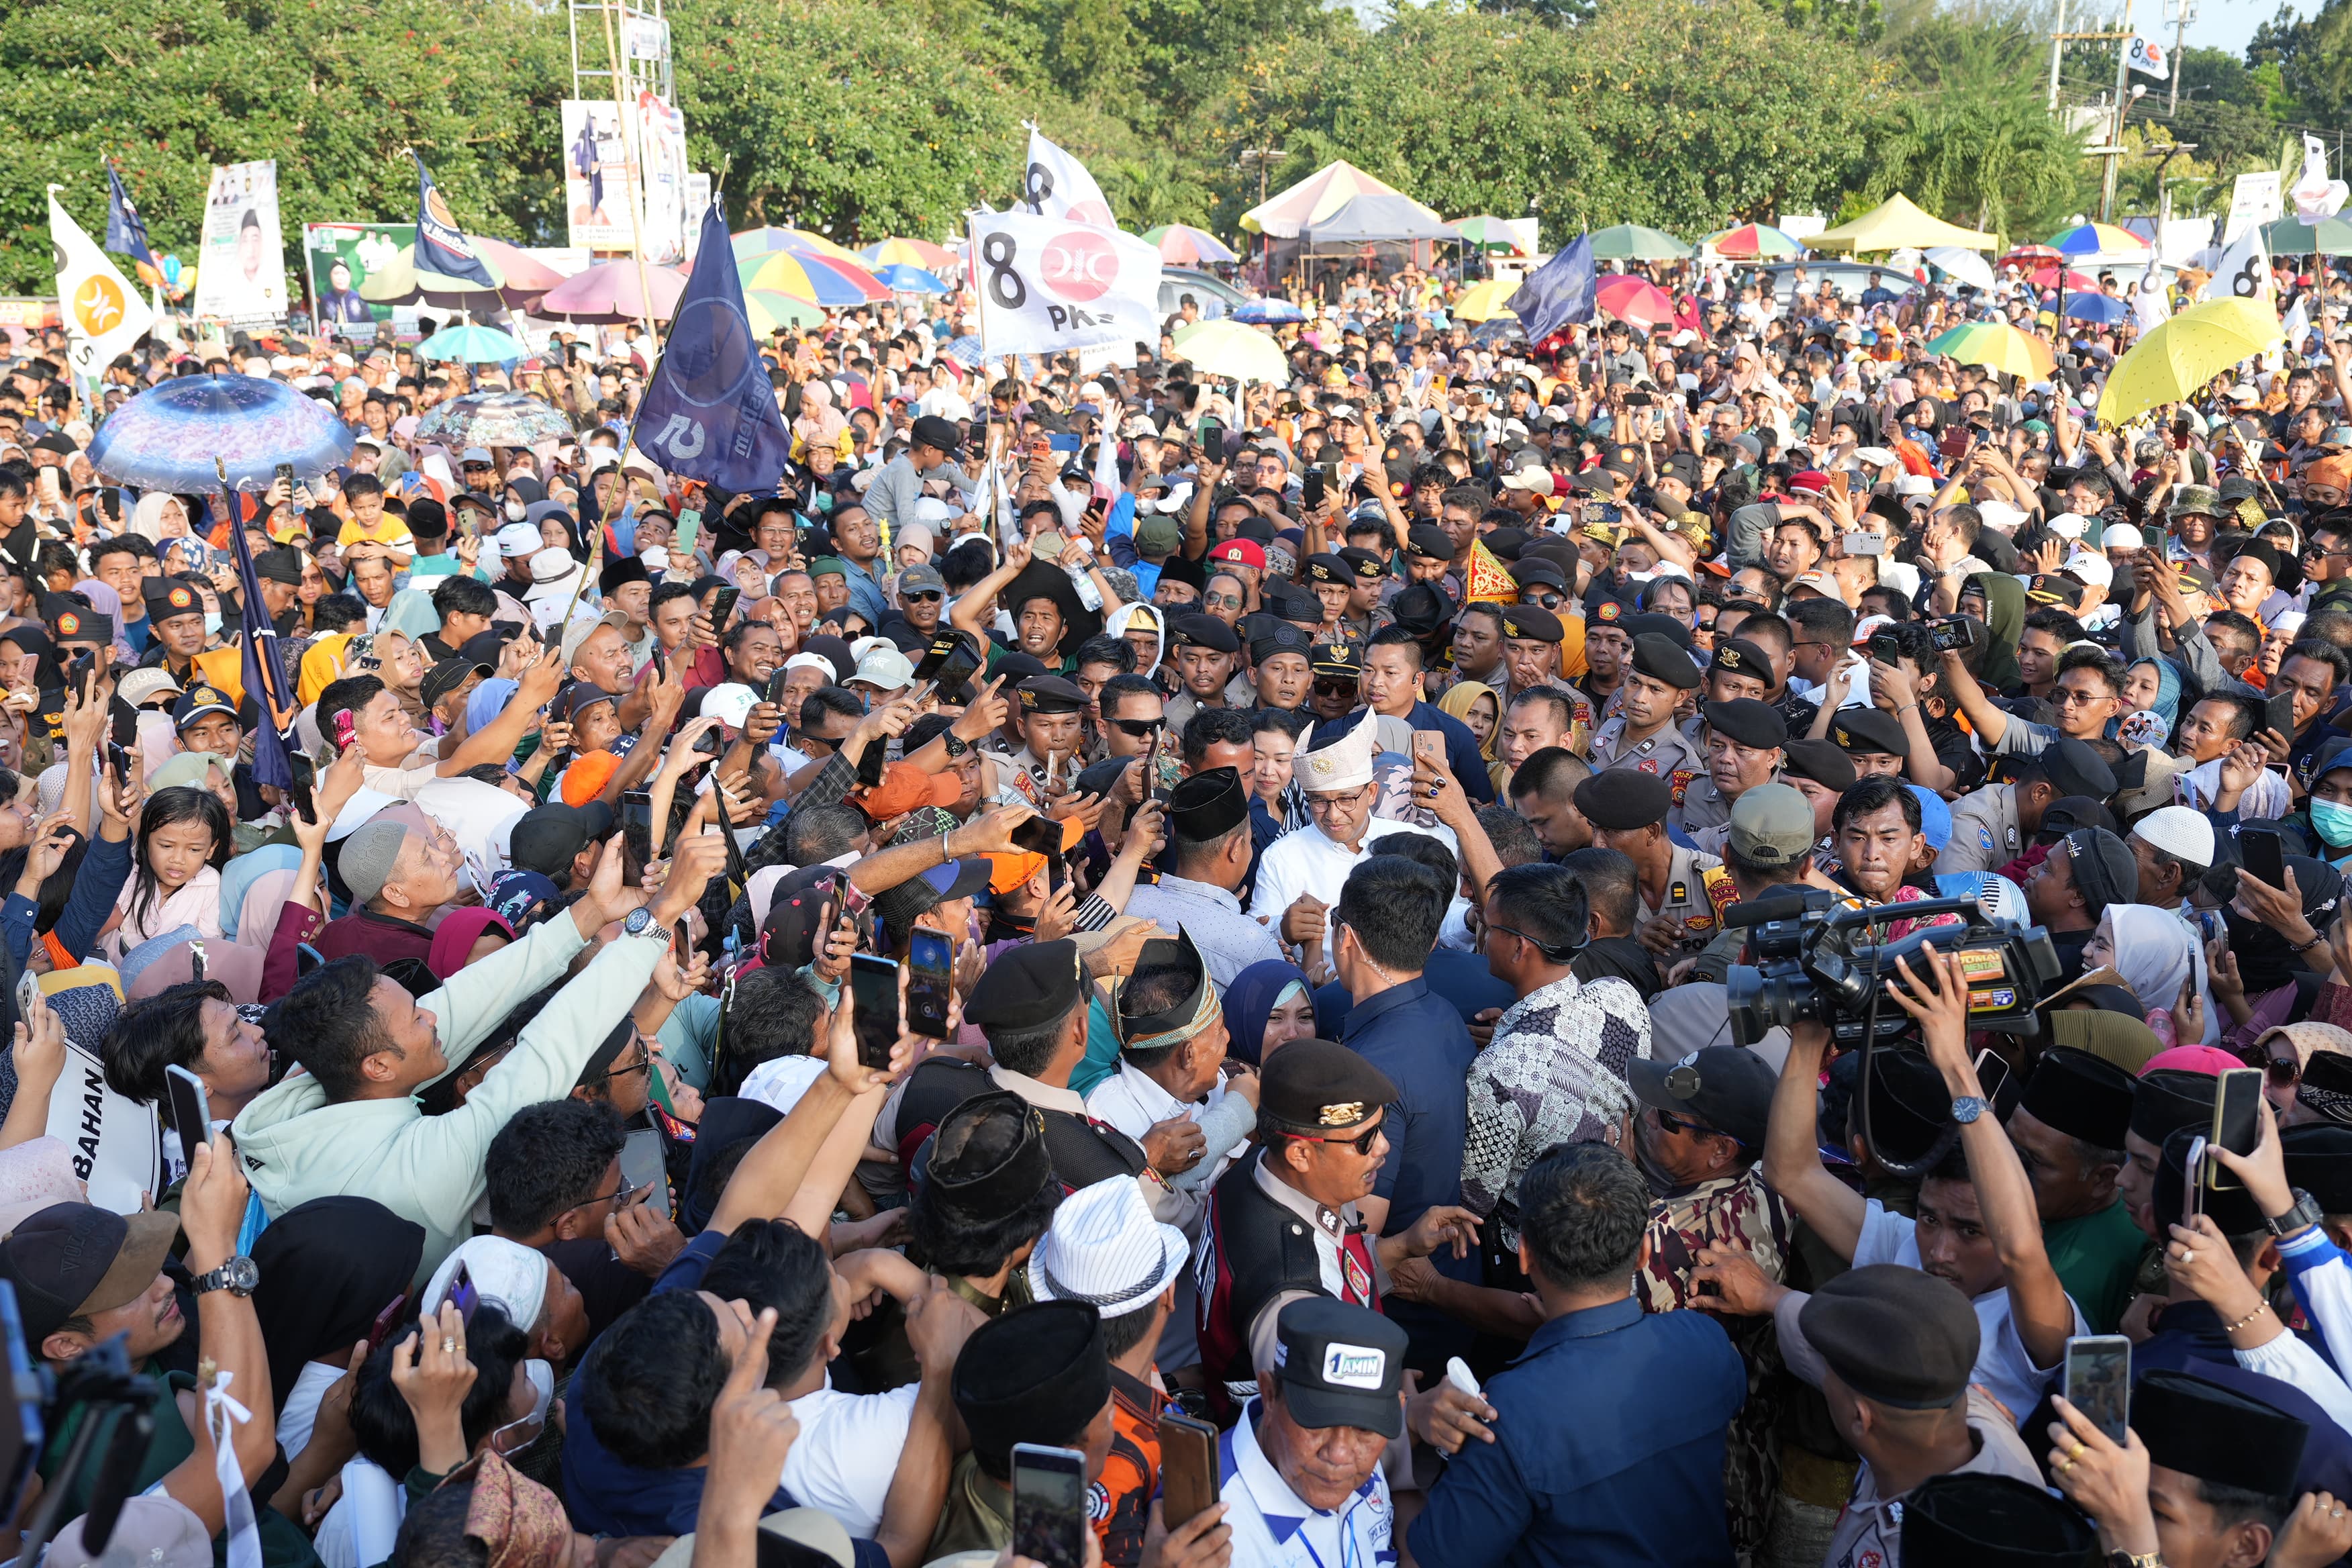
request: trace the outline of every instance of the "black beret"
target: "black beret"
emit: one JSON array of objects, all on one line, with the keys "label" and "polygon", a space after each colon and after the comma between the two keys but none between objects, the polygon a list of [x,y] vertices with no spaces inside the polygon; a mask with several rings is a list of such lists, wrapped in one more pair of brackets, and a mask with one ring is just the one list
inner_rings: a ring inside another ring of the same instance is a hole
[{"label": "black beret", "polygon": [[1248,795],[1236,769],[1227,765],[1194,774],[1181,781],[1170,795],[1168,807],[1171,829],[1176,838],[1199,843],[1218,839],[1248,819]]},{"label": "black beret", "polygon": [[1596,827],[1614,831],[1633,830],[1664,821],[1673,805],[1672,788],[1664,778],[1630,767],[1610,767],[1589,776],[1575,786],[1573,797],[1577,809]]},{"label": "black beret", "polygon": [[1566,634],[1559,616],[1550,611],[1536,605],[1510,605],[1502,607],[1501,617],[1504,637],[1507,639],[1533,640],[1545,643],[1559,644]]},{"label": "black beret", "polygon": [[1380,556],[1373,552],[1360,547],[1348,546],[1337,552],[1338,558],[1350,566],[1359,580],[1368,581],[1376,580],[1385,574],[1385,564]]},{"label": "black beret", "polygon": [[1300,626],[1286,621],[1274,621],[1251,639],[1249,649],[1252,664],[1262,664],[1271,657],[1286,652],[1307,656],[1312,646],[1312,638]]},{"label": "black beret", "polygon": [[2133,1106],[2127,1131],[2151,1144],[2161,1146],[2173,1131],[2183,1127],[2210,1127],[2220,1084],[2216,1075],[2166,1068],[2140,1074],[2135,1080]]},{"label": "black beret", "polygon": [[1906,1568],[2084,1568],[2093,1558],[2097,1531],[2078,1510],[2039,1486],[2008,1476],[1977,1472],[1953,1472],[1929,1478],[1901,1500],[1900,1560]]},{"label": "black beret", "polygon": [[1822,1284],[1799,1310],[1801,1333],[1842,1381],[1862,1397],[1901,1409],[1946,1409],[1965,1394],[1980,1343],[1980,1328],[1970,1300],[1949,1281],[1896,1264],[1873,1264],[1848,1270]]},{"label": "black beret", "polygon": [[1619,625],[1630,637],[1638,637],[1645,634],[1654,634],[1665,637],[1687,654],[1692,648],[1691,628],[1676,617],[1655,612],[1637,612],[1623,616]]},{"label": "black beret", "polygon": [[1570,585],[1568,577],[1558,564],[1546,557],[1528,556],[1514,561],[1510,568],[1510,574],[1521,589],[1540,585],[1547,585],[1566,591]]},{"label": "black beret", "polygon": [[[1001,677],[1016,685],[1024,680],[1050,673],[1041,659],[1017,649],[1009,649],[993,655],[985,672],[992,677]],[[855,655],[849,655],[846,643],[836,637],[812,637],[804,640],[802,651],[815,652],[834,663],[837,675],[845,679],[856,665]],[[848,662],[835,659],[829,648],[816,646],[820,641],[838,645]]]},{"label": "black beret", "polygon": [[972,1453],[994,1472],[1010,1475],[1013,1447],[1024,1442],[1053,1446],[1082,1445],[1083,1436],[1111,1398],[1109,1366],[1098,1309],[1089,1303],[1055,1299],[985,1321],[973,1331],[958,1355],[951,1379],[951,1395],[971,1437]]},{"label": "black beret", "polygon": [[[2152,1203],[2159,1236],[2168,1234],[2169,1226],[2182,1224],[2187,1211],[2188,1151],[2210,1130],[2210,1112],[2205,1121],[2176,1128],[2163,1141],[2154,1179]],[[2209,1187],[2202,1196],[2202,1209],[2226,1237],[2235,1237],[2264,1232],[2264,1217],[2248,1188],[2239,1184],[2217,1189]]]},{"label": "black beret", "polygon": [[1354,580],[1353,569],[1337,555],[1327,552],[1309,556],[1305,563],[1307,579],[1311,584],[1352,586]]},{"label": "black beret", "polygon": [[1033,942],[1013,946],[990,964],[974,988],[966,1005],[966,1019],[984,1027],[1027,1028],[1043,1025],[1066,1015],[1081,998],[1084,988],[1076,943],[1065,939],[1048,942]]},{"label": "black beret", "polygon": [[1497,528],[1484,535],[1482,542],[1497,559],[1507,562],[1516,562],[1528,541],[1525,531],[1515,528]]},{"label": "black beret", "polygon": [[[2352,1128],[2328,1122],[2314,1122],[2285,1129],[2280,1134],[2287,1180],[2291,1185],[2312,1194],[2326,1215],[2352,1214]],[[2314,1060],[2339,1053],[2315,1052]]]},{"label": "black beret", "polygon": [[1752,698],[1705,702],[1700,709],[1708,727],[1741,745],[1757,750],[1783,747],[1789,740],[1786,721],[1778,709]]},{"label": "black beret", "polygon": [[298,585],[301,582],[303,559],[299,552],[289,548],[280,547],[258,552],[253,558],[257,576],[263,580]]},{"label": "black beret", "polygon": [[1045,1140],[1042,1113],[1011,1091],[992,1090],[969,1098],[944,1114],[936,1131],[923,1173],[923,1198],[954,1216],[985,1224],[1019,1212],[1056,1177]]},{"label": "black beret", "polygon": [[1831,740],[1809,737],[1790,740],[1786,746],[1784,774],[1805,779],[1841,793],[1854,783],[1857,775],[1851,758]]},{"label": "black beret", "polygon": [[2054,1045],[2044,1048],[2024,1089],[2020,1108],[2053,1130],[2103,1150],[2121,1150],[2131,1120],[2136,1079],[2123,1068],[2086,1051]]},{"label": "black beret", "polygon": [[1710,672],[1720,670],[1761,679],[1770,686],[1776,678],[1771,660],[1762,650],[1751,643],[1734,637],[1718,643],[1715,649],[1708,668]]},{"label": "black beret", "polygon": [[650,574],[642,559],[635,555],[615,553],[606,556],[599,575],[599,592],[607,595],[619,587],[635,583],[650,583]]},{"label": "black beret", "polygon": [[1421,637],[1428,637],[1449,626],[1455,611],[1454,600],[1434,584],[1421,583],[1411,584],[1398,593],[1390,603],[1392,623]]},{"label": "black beret", "polygon": [[1830,739],[1848,754],[1884,753],[1906,756],[1910,748],[1900,722],[1893,715],[1874,707],[1839,710],[1830,727]]},{"label": "black beret", "polygon": [[2116,793],[2116,783],[2111,768],[2103,758],[2084,741],[2065,737],[2051,743],[2034,759],[2045,778],[2053,784],[2059,796],[2084,795],[2103,799]]},{"label": "black beret", "polygon": [[147,578],[142,584],[142,596],[151,624],[187,615],[205,615],[202,598],[188,584],[179,577]]},{"label": "black beret", "polygon": [[1262,616],[1297,626],[1302,623],[1319,626],[1326,616],[1320,598],[1310,590],[1276,580],[1265,584],[1261,591]]},{"label": "black beret", "polygon": [[2132,1391],[2130,1426],[2147,1446],[2150,1463],[2211,1483],[2274,1496],[2293,1494],[2310,1428],[2305,1423],[2258,1401],[2185,1372],[2156,1368],[2140,1376]]},{"label": "black beret", "polygon": [[1239,637],[1233,628],[1218,617],[1202,613],[1174,617],[1170,624],[1170,645],[1171,648],[1192,645],[1228,654],[1238,652],[1240,647]]},{"label": "black beret", "polygon": [[1072,681],[1055,675],[1037,675],[1022,681],[1017,688],[1021,711],[1024,713],[1062,714],[1084,712],[1088,705],[1085,692]]},{"label": "black beret", "polygon": [[1400,1098],[1399,1089],[1385,1073],[1354,1050],[1332,1041],[1313,1038],[1293,1041],[1265,1061],[1261,1069],[1260,1106],[1264,1113],[1289,1128],[1325,1131],[1355,1128]]},{"label": "black beret", "polygon": [[1455,553],[1450,537],[1440,528],[1433,524],[1418,524],[1409,528],[1407,534],[1406,554],[1427,559],[1451,561]]},{"label": "black beret", "polygon": [[[1681,689],[1694,689],[1701,684],[1701,672],[1677,642],[1655,631],[1642,631],[1633,635],[1633,667],[1643,674]],[[1626,625],[1638,617],[1629,617]]]}]

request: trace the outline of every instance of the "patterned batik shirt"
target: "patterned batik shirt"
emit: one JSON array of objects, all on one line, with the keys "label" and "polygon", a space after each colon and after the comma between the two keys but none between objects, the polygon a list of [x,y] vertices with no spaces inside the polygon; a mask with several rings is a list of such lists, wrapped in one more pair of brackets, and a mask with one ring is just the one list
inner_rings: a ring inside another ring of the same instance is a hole
[{"label": "patterned batik shirt", "polygon": [[1492,1043],[1478,1057],[1468,1079],[1467,1124],[1462,1182],[1463,1203],[1484,1216],[1497,1213],[1501,1244],[1507,1250],[1518,1245],[1516,1201],[1520,1179],[1537,1157],[1556,1143],[1601,1142],[1633,1105],[1625,1074],[1629,1061],[1649,1050],[1652,1022],[1638,992],[1625,980],[1609,976],[1582,984],[1570,975],[1541,988],[1517,1002],[1496,1025]]}]

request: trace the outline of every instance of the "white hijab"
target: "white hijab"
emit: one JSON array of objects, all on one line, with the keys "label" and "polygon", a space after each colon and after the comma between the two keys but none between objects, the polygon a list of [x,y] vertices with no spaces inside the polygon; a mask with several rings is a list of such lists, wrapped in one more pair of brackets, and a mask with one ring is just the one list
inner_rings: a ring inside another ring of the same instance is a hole
[{"label": "white hijab", "polygon": [[2182,1043],[2215,1044],[2221,1033],[2217,1010],[2210,994],[2203,951],[2195,931],[2175,912],[2145,904],[2113,904],[2104,913],[2113,955],[2109,961],[2147,1010],[2176,1010],[2183,984],[2191,981],[2203,999],[2204,1028],[2200,1041]]}]

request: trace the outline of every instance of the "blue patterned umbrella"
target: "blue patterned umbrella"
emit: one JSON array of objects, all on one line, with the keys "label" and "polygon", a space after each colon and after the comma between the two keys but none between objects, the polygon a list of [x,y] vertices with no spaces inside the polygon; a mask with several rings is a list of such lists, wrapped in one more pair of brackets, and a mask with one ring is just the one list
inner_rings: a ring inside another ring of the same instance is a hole
[{"label": "blue patterned umbrella", "polygon": [[572,420],[541,399],[512,391],[493,391],[467,395],[435,405],[419,419],[415,437],[421,442],[437,442],[447,447],[520,447],[546,440],[570,439],[575,433]]},{"label": "blue patterned umbrella", "polygon": [[1288,301],[1275,298],[1260,298],[1248,300],[1231,312],[1230,319],[1248,324],[1278,324],[1300,322],[1307,319],[1305,311]]},{"label": "blue patterned umbrella", "polygon": [[929,270],[904,263],[884,265],[874,268],[874,275],[894,293],[924,294],[945,294],[952,291],[952,286]]},{"label": "blue patterned umbrella", "polygon": [[938,352],[941,354],[951,359],[970,369],[979,367],[982,358],[982,341],[977,335],[967,334],[954,339]]},{"label": "blue patterned umbrella", "polygon": [[511,335],[493,327],[467,323],[443,329],[417,344],[416,353],[421,359],[455,361],[468,363],[509,363],[528,356],[530,349]]},{"label": "blue patterned umbrella", "polygon": [[298,479],[314,478],[345,462],[352,450],[355,435],[326,405],[277,381],[229,374],[172,378],[134,397],[104,421],[89,448],[90,460],[101,476],[138,489],[199,494],[218,489],[217,458],[234,489],[258,491],[270,485],[278,464],[291,464]]}]

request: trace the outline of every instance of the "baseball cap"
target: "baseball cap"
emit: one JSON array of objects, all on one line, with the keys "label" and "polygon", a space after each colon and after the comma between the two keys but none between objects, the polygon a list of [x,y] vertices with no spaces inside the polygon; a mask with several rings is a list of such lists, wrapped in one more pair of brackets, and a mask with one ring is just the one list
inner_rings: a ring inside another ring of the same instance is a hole
[{"label": "baseball cap", "polygon": [[1733,853],[1744,861],[1759,867],[1778,868],[1794,864],[1813,848],[1815,842],[1813,808],[1805,796],[1791,785],[1771,782],[1744,791],[1731,807],[1727,843]]},{"label": "baseball cap", "polygon": [[86,1203],[61,1203],[41,1210],[23,1220],[0,1246],[0,1277],[15,1289],[28,1346],[35,1347],[73,1317],[89,1317],[124,1306],[152,1289],[180,1228],[177,1215],[162,1210],[123,1215]]},{"label": "baseball cap", "polygon": [[420,698],[429,709],[458,688],[469,674],[478,673],[487,677],[493,673],[493,666],[470,661],[459,655],[436,662],[420,682]]},{"label": "baseball cap", "polygon": [[1278,1313],[1274,1357],[1288,1415],[1299,1426],[1314,1430],[1345,1426],[1395,1438],[1404,1424],[1400,1392],[1407,1339],[1403,1330],[1376,1311],[1328,1298],[1309,1297],[1292,1301]]},{"label": "baseball cap", "polygon": [[509,522],[499,528],[494,536],[500,553],[509,559],[532,556],[543,548],[543,542],[539,531],[529,522]]},{"label": "baseball cap", "polygon": [[908,685],[913,678],[913,665],[905,653],[893,647],[877,647],[866,651],[849,679],[886,690],[898,690]]},{"label": "baseball cap", "polygon": [[167,693],[176,698],[182,694],[182,689],[165,669],[154,668],[131,669],[121,677],[117,688],[117,695],[133,709],[139,707],[154,697]]},{"label": "baseball cap", "polygon": [[478,465],[491,465],[495,462],[492,455],[487,448],[477,447],[468,447],[462,451],[459,460],[460,466]]},{"label": "baseball cap", "polygon": [[509,862],[515,868],[537,872],[551,878],[569,869],[575,857],[590,843],[609,836],[614,820],[612,807],[599,800],[579,807],[553,802],[532,808],[515,820],[509,837]]},{"label": "baseball cap", "polygon": [[718,718],[722,724],[732,730],[742,729],[751,709],[760,700],[760,694],[742,682],[730,681],[710,688],[705,692],[700,708],[700,716]]},{"label": "baseball cap", "polygon": [[1671,1064],[1643,1057],[1627,1062],[1627,1081],[1636,1098],[1646,1106],[1702,1122],[1714,1131],[1727,1134],[1754,1151],[1761,1151],[1779,1076],[1764,1058],[1743,1046],[1711,1046],[1689,1053]]},{"label": "baseball cap", "polygon": [[184,730],[197,719],[212,713],[224,713],[235,718],[237,710],[224,693],[207,685],[200,684],[181,696],[173,707],[172,713],[175,729]]}]

